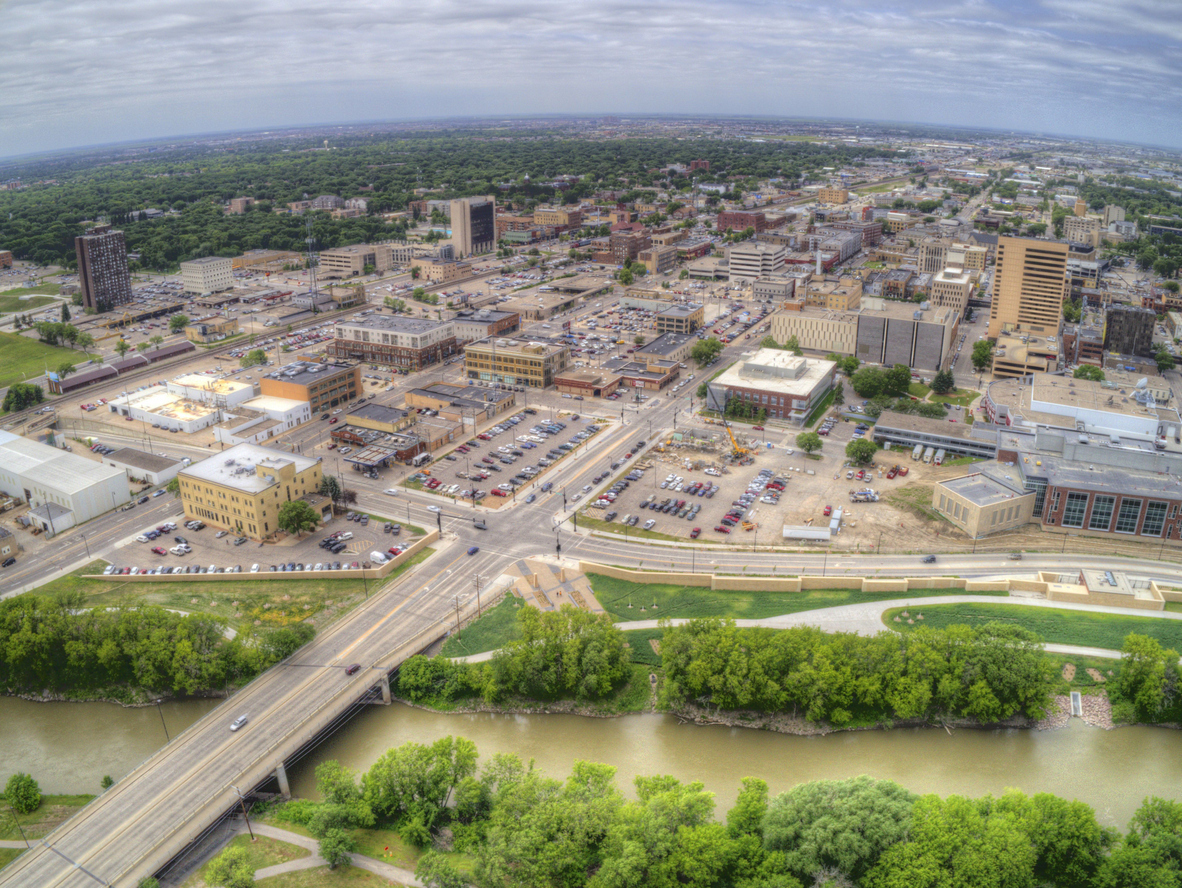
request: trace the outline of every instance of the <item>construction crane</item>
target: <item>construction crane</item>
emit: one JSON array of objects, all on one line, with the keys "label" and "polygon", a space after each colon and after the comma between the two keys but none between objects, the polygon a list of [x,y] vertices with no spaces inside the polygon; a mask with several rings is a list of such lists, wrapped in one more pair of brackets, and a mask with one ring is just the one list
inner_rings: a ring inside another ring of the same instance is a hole
[{"label": "construction crane", "polygon": [[749,453],[748,449],[740,446],[736,439],[730,426],[727,422],[724,415],[722,421],[732,444],[734,457],[737,459],[744,457]]}]

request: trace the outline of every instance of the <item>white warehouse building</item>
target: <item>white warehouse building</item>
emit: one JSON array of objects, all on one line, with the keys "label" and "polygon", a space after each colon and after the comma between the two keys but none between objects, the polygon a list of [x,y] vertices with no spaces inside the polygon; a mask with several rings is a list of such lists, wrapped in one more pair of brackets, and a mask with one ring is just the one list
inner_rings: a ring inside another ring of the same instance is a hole
[{"label": "white warehouse building", "polygon": [[30,519],[53,534],[90,520],[129,502],[131,497],[127,473],[121,469],[0,430],[0,491],[28,503],[31,508]]}]

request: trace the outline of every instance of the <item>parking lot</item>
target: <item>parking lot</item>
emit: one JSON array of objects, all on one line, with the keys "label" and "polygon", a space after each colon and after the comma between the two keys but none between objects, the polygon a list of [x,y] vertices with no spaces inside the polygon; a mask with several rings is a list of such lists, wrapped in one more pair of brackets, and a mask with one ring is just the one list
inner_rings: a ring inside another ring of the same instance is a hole
[{"label": "parking lot", "polygon": [[[372,566],[399,553],[418,538],[413,531],[399,523],[378,520],[360,512],[350,512],[332,519],[316,533],[298,539],[289,535],[276,543],[260,544],[223,530],[179,517],[173,521],[143,528],[141,533],[111,556],[108,575],[145,574],[170,574],[328,571]],[[332,548],[320,545],[331,538],[335,543]]]},{"label": "parking lot", "polygon": [[580,414],[560,412],[555,419],[547,418],[548,411],[525,408],[469,440],[407,479],[406,486],[435,493],[453,499],[479,502],[488,507],[495,507],[512,498],[521,487],[545,486],[544,477],[546,470],[577,451],[580,446],[594,437],[603,426]]},{"label": "parking lot", "polygon": [[[914,540],[906,529],[915,523],[888,500],[892,491],[913,482],[928,482],[936,467],[911,460],[909,452],[881,452],[874,468],[862,470],[847,464],[843,448],[857,431],[855,423],[836,422],[817,460],[794,448],[795,432],[748,432],[751,465],[726,464],[730,446],[724,432],[716,436],[716,445],[648,452],[640,465],[644,470],[622,468],[603,481],[611,486],[593,492],[598,497],[583,508],[579,516],[607,523],[606,529],[624,533],[623,522],[628,519],[629,534],[647,532],[663,537],[735,544],[780,543],[784,524],[826,526],[839,508],[842,513],[842,529],[831,545],[847,548],[889,544],[901,548]],[[906,474],[887,477],[896,464],[907,470]]]}]

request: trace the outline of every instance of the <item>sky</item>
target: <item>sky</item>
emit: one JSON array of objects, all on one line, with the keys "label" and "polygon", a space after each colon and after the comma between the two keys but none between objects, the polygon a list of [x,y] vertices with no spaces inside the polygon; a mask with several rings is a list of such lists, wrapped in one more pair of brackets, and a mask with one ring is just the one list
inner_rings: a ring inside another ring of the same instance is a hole
[{"label": "sky", "polygon": [[0,157],[62,148],[197,133],[300,125],[475,115],[586,114],[741,114],[849,118],[1001,128],[1182,147],[1182,0],[829,0],[825,3],[759,0],[302,0],[0,0]]}]

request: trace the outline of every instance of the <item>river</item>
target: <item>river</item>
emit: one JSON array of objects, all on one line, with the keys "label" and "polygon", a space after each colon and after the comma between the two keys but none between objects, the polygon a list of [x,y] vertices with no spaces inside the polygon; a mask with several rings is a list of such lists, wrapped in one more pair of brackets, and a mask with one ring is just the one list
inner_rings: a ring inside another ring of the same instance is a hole
[{"label": "river", "polygon": [[[1182,799],[1182,732],[1156,728],[1125,728],[1106,732],[1075,719],[1059,731],[989,730],[898,729],[800,737],[752,730],[684,725],[671,716],[649,714],[604,720],[561,715],[531,716],[476,714],[442,715],[398,704],[368,708],[289,771],[294,794],[314,797],[314,764],[336,758],[349,767],[363,771],[388,748],[410,741],[428,743],[452,733],[474,740],[482,757],[508,751],[535,762],[547,775],[563,780],[577,758],[605,762],[618,768],[618,783],[628,791],[636,774],[670,774],[684,781],[701,780],[716,796],[719,817],[734,801],[741,777],[756,776],[767,780],[773,795],[804,781],[865,775],[895,780],[914,792],[979,796],[1015,787],[1029,794],[1043,791],[1083,801],[1095,808],[1101,823],[1122,828],[1147,795]],[[20,769],[34,774],[45,792],[97,792],[104,773],[119,778],[163,742],[163,728],[155,708],[127,709],[109,704],[34,703],[0,697],[0,776]],[[173,736],[209,710],[217,701],[164,704],[160,709]]]}]

